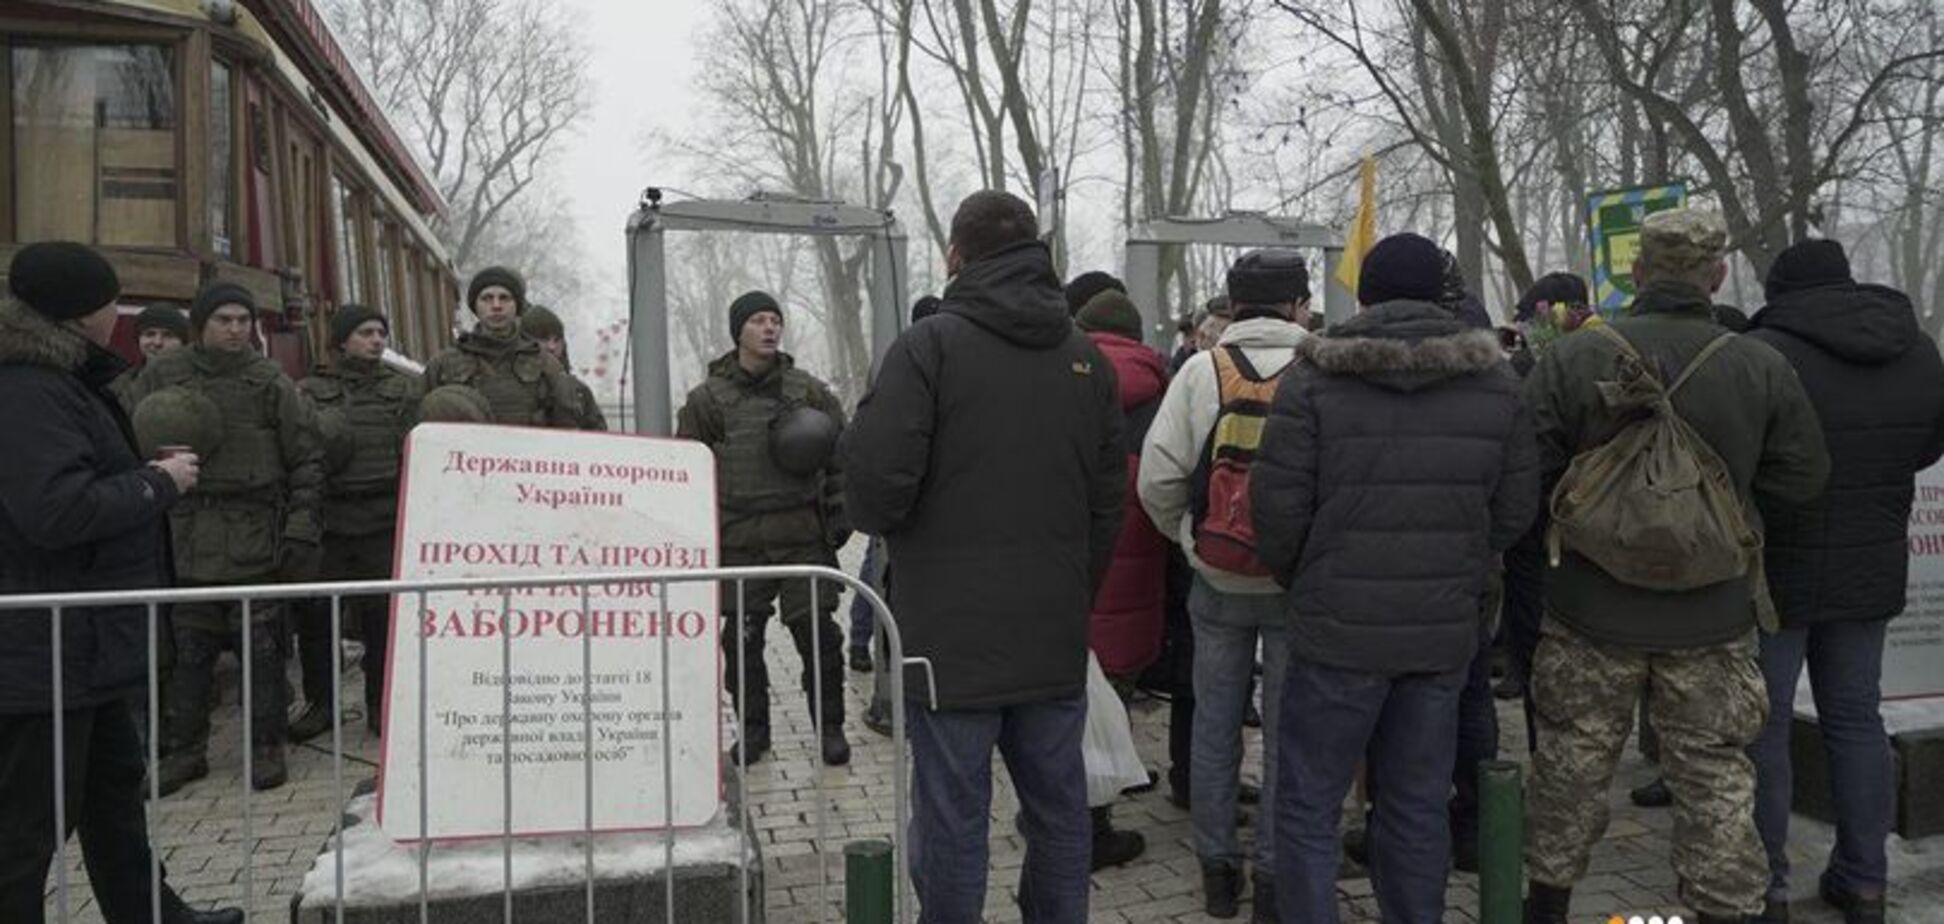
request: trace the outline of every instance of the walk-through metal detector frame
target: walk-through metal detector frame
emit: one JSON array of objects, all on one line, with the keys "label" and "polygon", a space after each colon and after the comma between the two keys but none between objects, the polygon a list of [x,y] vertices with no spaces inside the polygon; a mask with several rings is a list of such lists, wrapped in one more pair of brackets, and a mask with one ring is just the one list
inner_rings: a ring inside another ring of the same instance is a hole
[{"label": "walk-through metal detector frame", "polygon": [[671,360],[665,238],[667,231],[735,232],[822,236],[861,236],[870,239],[869,288],[873,358],[880,358],[905,325],[908,238],[892,212],[829,202],[758,196],[743,200],[696,199],[662,204],[660,189],[649,189],[627,224],[629,264],[631,369],[635,432],[661,436],[672,434]]},{"label": "walk-through metal detector frame", "polygon": [[[1335,278],[1344,247],[1341,233],[1327,227],[1259,213],[1233,212],[1218,218],[1173,217],[1152,219],[1138,226],[1126,241],[1126,279],[1130,297],[1141,311],[1150,344],[1164,349],[1172,346],[1173,322],[1163,309],[1164,294],[1160,288],[1160,259],[1162,247],[1169,245],[1212,244],[1238,248],[1283,247],[1324,251],[1323,302],[1326,322],[1334,324],[1348,319],[1354,312],[1355,298]],[[1200,305],[1179,307],[1190,310]]]}]

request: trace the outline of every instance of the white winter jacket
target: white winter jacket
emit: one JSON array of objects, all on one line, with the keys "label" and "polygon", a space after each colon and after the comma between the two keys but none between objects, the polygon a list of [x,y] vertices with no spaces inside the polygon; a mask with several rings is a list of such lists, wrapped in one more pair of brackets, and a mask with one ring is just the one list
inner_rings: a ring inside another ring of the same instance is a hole
[{"label": "white winter jacket", "polygon": [[[1212,357],[1205,352],[1191,356],[1169,386],[1144,444],[1138,472],[1138,495],[1150,518],[1182,546],[1193,567],[1217,591],[1242,594],[1275,594],[1283,591],[1271,578],[1248,577],[1218,570],[1197,559],[1193,551],[1191,481],[1212,430],[1220,407],[1219,388]],[[1260,375],[1276,375],[1293,359],[1295,346],[1310,334],[1299,325],[1275,318],[1251,318],[1230,324],[1219,341],[1219,346],[1239,346]]]}]

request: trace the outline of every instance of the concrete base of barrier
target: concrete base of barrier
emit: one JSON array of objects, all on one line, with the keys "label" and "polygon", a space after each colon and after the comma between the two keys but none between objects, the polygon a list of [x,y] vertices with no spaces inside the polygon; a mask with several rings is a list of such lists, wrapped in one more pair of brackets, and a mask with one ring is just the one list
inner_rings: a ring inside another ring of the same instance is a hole
[{"label": "concrete base of barrier", "polygon": [[[516,840],[512,848],[512,920],[525,924],[675,924],[743,921],[743,870],[747,870],[747,922],[763,922],[762,861],[754,830],[734,824],[741,816],[735,805],[728,805],[709,826],[674,833],[672,876],[666,871],[666,842],[660,833],[601,835],[594,839],[594,915],[587,916],[587,842],[573,836]],[[421,907],[419,849],[390,840],[375,825],[373,796],[354,797],[345,810],[342,924],[419,924]],[[434,845],[429,852],[425,880],[426,924],[484,924],[503,920],[506,906],[506,854],[502,843],[492,841]],[[338,924],[336,842],[328,839],[291,903],[292,924]],[[667,893],[673,883],[676,916],[667,917]]]},{"label": "concrete base of barrier", "polygon": [[[1896,721],[1886,710],[1891,742],[1894,802],[1893,831],[1908,841],[1944,833],[1944,727],[1907,727]],[[1800,708],[1792,721],[1791,754],[1793,775],[1792,810],[1807,817],[1831,824],[1835,822],[1828,762],[1819,725],[1813,713],[1805,714]]]}]

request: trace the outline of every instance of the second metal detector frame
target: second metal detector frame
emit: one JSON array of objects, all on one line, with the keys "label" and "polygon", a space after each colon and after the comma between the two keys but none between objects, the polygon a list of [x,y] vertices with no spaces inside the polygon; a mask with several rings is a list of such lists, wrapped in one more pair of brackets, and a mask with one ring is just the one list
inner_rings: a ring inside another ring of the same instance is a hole
[{"label": "second metal detector frame", "polygon": [[660,189],[650,188],[627,224],[630,301],[630,324],[635,432],[661,436],[672,434],[671,362],[665,236],[668,231],[720,231],[819,236],[861,236],[870,240],[869,292],[873,359],[879,358],[905,327],[908,238],[892,212],[840,203],[760,196],[744,200],[696,199],[662,204]]},{"label": "second metal detector frame", "polygon": [[1164,348],[1169,346],[1174,327],[1163,309],[1159,262],[1164,245],[1212,244],[1238,248],[1277,247],[1323,250],[1324,317],[1331,325],[1348,319],[1355,311],[1355,297],[1335,279],[1345,244],[1339,232],[1323,226],[1258,213],[1234,212],[1219,218],[1172,217],[1152,219],[1137,227],[1126,242],[1126,278],[1130,298],[1140,308],[1149,344]]}]

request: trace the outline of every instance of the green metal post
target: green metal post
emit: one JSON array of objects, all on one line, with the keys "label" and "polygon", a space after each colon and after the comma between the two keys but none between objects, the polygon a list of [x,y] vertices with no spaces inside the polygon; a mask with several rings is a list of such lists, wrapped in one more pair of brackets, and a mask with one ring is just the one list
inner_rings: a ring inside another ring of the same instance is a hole
[{"label": "green metal post", "polygon": [[846,924],[890,924],[893,920],[893,853],[891,844],[883,839],[854,840],[845,846],[845,902]]},{"label": "green metal post", "polygon": [[1522,918],[1522,879],[1524,819],[1521,765],[1506,761],[1488,761],[1479,763],[1479,924],[1519,924]]}]

